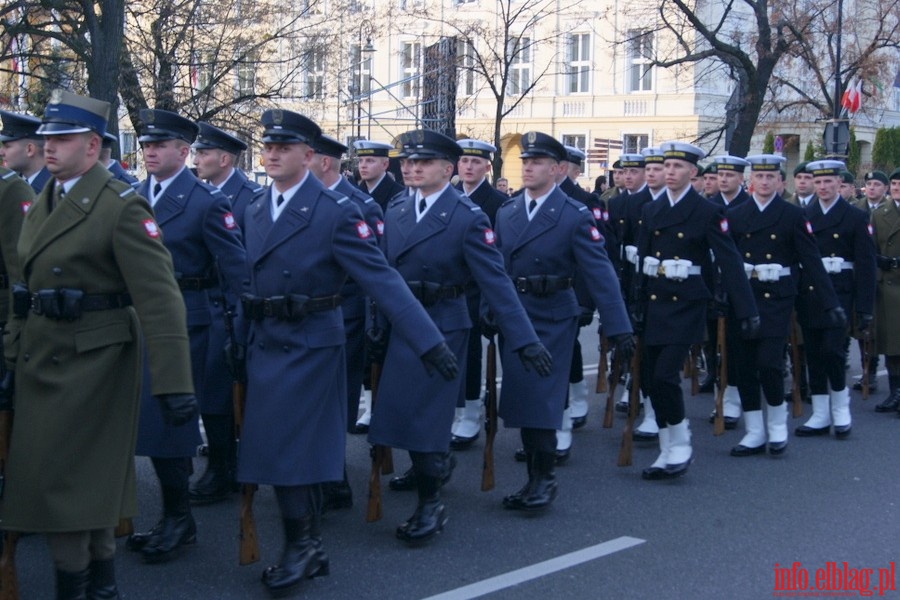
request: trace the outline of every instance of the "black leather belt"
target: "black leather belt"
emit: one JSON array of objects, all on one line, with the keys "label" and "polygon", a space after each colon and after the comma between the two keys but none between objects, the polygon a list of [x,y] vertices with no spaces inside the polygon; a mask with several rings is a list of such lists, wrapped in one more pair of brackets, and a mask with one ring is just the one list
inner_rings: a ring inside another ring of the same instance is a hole
[{"label": "black leather belt", "polygon": [[217,286],[217,282],[214,278],[204,277],[177,277],[176,279],[181,290],[186,291],[199,291]]},{"label": "black leather belt", "polygon": [[550,275],[536,275],[532,276],[514,278],[514,282],[517,292],[524,294],[532,294],[538,296],[548,295],[558,291],[566,290],[572,287],[572,278]]},{"label": "black leather belt", "polygon": [[444,286],[435,282],[411,281],[406,281],[407,285],[415,297],[426,307],[434,305],[441,300],[458,298],[465,295],[465,286],[461,285],[456,285]]},{"label": "black leather belt", "polygon": [[79,318],[83,312],[90,312],[114,309],[124,308],[132,304],[131,296],[127,293],[99,294],[83,294],[82,290],[68,289],[42,289],[32,294],[30,309],[33,314],[59,320],[74,320]]},{"label": "black leather belt", "polygon": [[311,313],[328,311],[339,307],[343,298],[339,295],[314,298],[302,295],[293,294],[284,296],[259,297],[248,294],[241,295],[241,301],[245,317],[254,320],[261,320],[265,318],[272,318],[289,321],[299,321]]}]

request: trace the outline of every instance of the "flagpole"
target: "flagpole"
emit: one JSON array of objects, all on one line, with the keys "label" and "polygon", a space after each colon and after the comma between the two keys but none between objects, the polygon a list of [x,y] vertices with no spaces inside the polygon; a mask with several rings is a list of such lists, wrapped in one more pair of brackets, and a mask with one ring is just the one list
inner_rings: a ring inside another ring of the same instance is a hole
[{"label": "flagpole", "polygon": [[836,152],[838,148],[838,121],[841,115],[841,61],[843,0],[838,0],[837,7],[837,21],[836,42],[835,65],[835,90],[833,100],[833,110],[834,120],[832,149]]}]

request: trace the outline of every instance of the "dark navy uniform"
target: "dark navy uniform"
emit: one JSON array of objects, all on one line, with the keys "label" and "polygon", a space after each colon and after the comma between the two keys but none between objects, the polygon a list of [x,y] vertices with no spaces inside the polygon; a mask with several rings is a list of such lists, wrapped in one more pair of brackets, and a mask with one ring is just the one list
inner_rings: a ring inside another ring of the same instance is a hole
[{"label": "dark navy uniform", "polygon": [[113,159],[108,163],[107,168],[113,175],[114,178],[133,186],[134,184],[138,183],[138,179],[127,172],[118,161]]},{"label": "dark navy uniform", "polygon": [[509,199],[509,197],[495,189],[485,178],[476,189],[469,194],[465,193],[461,182],[455,187],[462,195],[466,195],[469,199],[482,209],[488,217],[492,226],[495,224],[497,211],[501,205]]},{"label": "dark navy uniform", "polygon": [[44,167],[28,180],[35,194],[39,194],[43,189],[51,177],[50,172]]},{"label": "dark navy uniform", "polygon": [[243,221],[246,210],[249,205],[253,200],[255,196],[262,188],[260,185],[252,181],[239,169],[235,169],[230,177],[221,186],[220,191],[224,194],[231,204],[234,217],[240,229],[243,231],[244,225]]}]

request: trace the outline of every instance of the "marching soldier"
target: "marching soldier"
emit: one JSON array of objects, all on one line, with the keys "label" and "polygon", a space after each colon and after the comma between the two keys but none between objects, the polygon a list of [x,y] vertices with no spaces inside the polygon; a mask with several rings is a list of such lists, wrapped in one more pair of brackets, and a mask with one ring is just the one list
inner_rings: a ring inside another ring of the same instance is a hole
[{"label": "marching soldier", "polygon": [[613,186],[609,187],[600,197],[601,201],[608,207],[611,199],[624,192],[623,171],[620,160],[615,160],[612,165],[612,172]]},{"label": "marching soldier", "polygon": [[857,195],[858,191],[855,182],[855,175],[845,169],[840,174],[842,180],[840,184],[839,192],[842,197],[848,200],[848,202],[854,202],[858,199]]},{"label": "marching soldier", "polygon": [[876,412],[896,412],[900,417],[900,337],[894,324],[900,322],[900,295],[897,291],[900,287],[900,243],[894,243],[897,234],[900,230],[900,167],[889,175],[889,199],[871,214],[877,253],[876,261],[879,269],[876,298],[876,333],[875,337],[877,354],[885,354],[889,385],[889,395],[875,407]]},{"label": "marching soldier", "polygon": [[779,169],[778,176],[779,176],[778,181],[776,188],[776,192],[786,201],[790,203],[794,204],[794,194],[786,189],[786,173],[783,168]]},{"label": "marching soldier", "polygon": [[2,387],[7,399],[15,381],[15,424],[6,472],[6,486],[0,510],[4,530],[46,533],[56,570],[57,598],[118,598],[113,563],[115,551],[114,529],[121,518],[130,518],[137,512],[133,454],[138,422],[142,345],[153,373],[152,391],[167,422],[184,423],[196,415],[184,308],[173,274],[173,266],[148,205],[131,187],[115,180],[98,160],[110,105],[105,102],[58,91],[51,96],[39,134],[44,135],[47,163],[53,177],[25,217],[18,248],[23,278],[15,293],[16,302],[6,352],[8,374]]},{"label": "marching soldier", "polygon": [[100,161],[113,175],[113,177],[133,187],[137,184],[138,180],[127,172],[119,161],[111,158],[113,144],[117,143],[118,139],[114,134],[108,132],[103,135],[103,143],[100,156]]},{"label": "marching soldier", "polygon": [[719,193],[718,180],[718,172],[716,163],[712,162],[703,169],[703,178],[704,182],[702,195],[708,199],[711,199]]},{"label": "marching soldier", "polygon": [[709,265],[709,252],[713,252],[723,285],[729,296],[732,309],[745,335],[753,335],[760,324],[756,307],[734,243],[728,235],[729,222],[724,215],[724,209],[706,200],[693,189],[690,182],[697,169],[696,162],[705,155],[699,147],[680,142],[665,142],[659,147],[664,152],[667,194],[658,201],[646,204],[642,214],[638,251],[641,269],[637,277],[638,289],[633,315],[637,331],[643,331],[643,355],[641,359],[641,376],[649,392],[659,428],[660,456],[642,475],[647,480],[676,478],[686,473],[693,458],[688,421],[685,415],[680,372],[692,344],[702,343],[708,302],[713,296],[701,274],[701,265]]},{"label": "marching soldier", "polygon": [[[461,450],[467,448],[477,439],[483,423],[483,401],[481,396],[482,382],[482,348],[479,318],[480,294],[477,288],[473,286],[466,290],[467,304],[473,325],[469,335],[467,352],[464,406],[458,408],[452,427],[451,450]],[[485,142],[471,139],[458,140],[462,153],[457,164],[460,180],[457,189],[484,211],[493,227],[497,210],[509,197],[492,188],[486,178],[491,168],[491,154],[497,151],[494,146]],[[404,158],[403,163],[409,166],[411,162]]]},{"label": "marching soldier", "polygon": [[[392,202],[386,214],[383,246],[389,263],[397,269],[442,332],[454,354],[463,359],[471,324],[464,293],[468,285],[478,285],[483,304],[489,307],[503,336],[502,347],[518,354],[523,363],[543,376],[549,374],[551,357],[538,338],[503,268],[503,260],[495,245],[495,236],[483,211],[452,188],[449,181],[462,150],[455,141],[435,131],[414,130],[400,137],[406,159],[412,162],[412,184],[418,189],[415,197],[404,196]],[[370,443],[408,450],[412,463],[411,477],[418,492],[418,505],[413,515],[396,530],[397,538],[410,543],[425,541],[441,531],[447,519],[439,491],[450,467],[448,455],[454,409],[463,391],[460,378],[446,385],[415,364],[409,364],[413,354],[408,341],[392,335],[388,344],[378,396],[378,408],[373,415],[369,433]]]},{"label": "marching soldier", "polygon": [[5,329],[10,307],[10,285],[20,280],[19,263],[16,248],[24,216],[33,204],[35,196],[33,191],[27,182],[10,169],[0,166],[0,331]]},{"label": "marching soldier", "polygon": [[[840,170],[844,168],[844,162],[833,160],[809,162],[807,168],[813,175],[818,202],[807,207],[806,213],[824,265],[845,314],[855,315],[857,327],[862,333],[872,325],[875,289],[875,249],[867,214],[851,205],[838,194]],[[814,278],[804,270],[801,275],[798,313],[808,353],[809,381],[813,410],[811,418],[794,432],[799,437],[827,434],[832,423],[837,439],[846,438],[851,432],[850,396],[846,384],[845,363],[848,332],[846,328],[828,327],[821,317],[824,311],[815,292]]]},{"label": "marching soldier", "polygon": [[[346,340],[345,348],[347,397],[347,433],[355,433],[360,401],[360,391],[362,387],[366,362],[366,318],[369,303],[361,287],[349,278],[341,289],[343,321]],[[309,165],[309,170],[327,189],[343,195],[355,203],[373,234],[370,239],[377,246],[383,232],[383,213],[377,203],[340,175],[340,161],[348,147],[325,135],[321,135],[312,143],[315,154]],[[342,482],[325,484],[323,509],[351,508],[352,504],[352,490],[349,484],[345,467]]]},{"label": "marching soldier", "polygon": [[[225,319],[233,319],[238,298],[235,294],[224,294],[221,285],[213,285],[207,289],[211,309],[208,345],[204,370],[203,393],[200,398],[202,419],[207,441],[208,461],[204,474],[189,486],[190,499],[193,504],[209,504],[223,500],[237,490],[234,477],[236,465],[236,442],[234,434],[234,414],[231,379],[226,366],[224,350],[228,337]],[[235,222],[241,227],[246,208],[254,195],[260,188],[235,167],[242,152],[248,148],[245,142],[205,122],[198,122],[198,134],[192,145],[198,178],[221,191],[228,201]]]},{"label": "marching soldier", "polygon": [[498,210],[497,239],[509,275],[515,283],[520,299],[540,338],[562,367],[546,378],[539,377],[525,365],[519,365],[512,355],[515,348],[504,339],[500,346],[504,372],[499,411],[506,427],[519,427],[526,456],[528,480],[520,490],[504,498],[503,506],[511,510],[534,511],[547,508],[557,495],[557,485],[553,469],[558,451],[556,436],[563,417],[569,380],[565,366],[570,364],[582,309],[572,287],[573,279],[581,276],[599,312],[604,331],[613,344],[620,360],[628,362],[634,350],[634,342],[624,303],[618,290],[615,272],[605,252],[602,237],[588,208],[573,200],[555,185],[556,173],[566,161],[567,149],[550,135],[530,131],[521,137],[524,192]]},{"label": "marching soldier", "polygon": [[2,119],[2,131],[0,131],[0,158],[6,167],[16,172],[30,184],[35,194],[39,194],[51,177],[44,158],[44,139],[36,132],[41,125],[41,120],[29,115],[4,111],[0,111],[0,119]]},{"label": "marching soldier", "polygon": [[727,208],[738,205],[750,199],[750,195],[743,188],[745,168],[750,164],[746,159],[730,155],[722,155],[714,158],[716,169],[718,185],[718,194],[710,200],[722,205]]},{"label": "marching soldier", "polygon": [[273,595],[287,592],[305,579],[329,574],[329,563],[322,546],[319,522],[321,511],[321,483],[342,479],[346,438],[345,342],[339,293],[348,275],[374,299],[393,325],[392,339],[407,343],[409,364],[399,378],[405,381],[413,370],[438,371],[435,380],[457,378],[455,358],[419,303],[371,240],[374,235],[354,202],[326,188],[307,170],[321,131],[315,123],[295,112],[268,109],[262,115],[265,170],[274,183],[257,196],[246,214],[247,261],[251,278],[248,292],[242,298],[246,347],[247,399],[238,463],[238,481],[273,486],[281,515],[285,541],[280,561],[263,572],[262,582]]},{"label": "marching soldier", "polygon": [[815,196],[815,192],[812,174],[807,171],[807,162],[801,162],[793,169],[794,193],[790,203],[800,206],[801,208],[805,208],[811,203]]},{"label": "marching soldier", "polygon": [[374,199],[384,212],[390,200],[396,195],[404,190],[402,185],[396,182],[388,172],[389,162],[389,153],[393,147],[388,144],[364,140],[358,140],[353,142],[355,153],[358,158],[358,167],[360,178],[359,186],[360,190]]},{"label": "marching soldier", "polygon": [[[170,252],[186,309],[193,379],[203,411],[215,411],[205,397],[204,384],[212,316],[208,290],[225,285],[224,296],[239,297],[246,278],[245,256],[240,233],[227,198],[218,190],[198,180],[187,168],[185,162],[199,129],[193,122],[170,111],[145,109],[140,112],[139,139],[149,177],[138,188],[139,193],[148,199],[162,231],[163,242]],[[177,426],[168,423],[155,404],[151,402],[148,388],[159,374],[150,373],[145,376],[136,454],[150,457],[161,486],[163,505],[163,518],[147,532],[133,534],[128,541],[129,549],[140,552],[145,562],[162,562],[173,559],[181,547],[196,542],[196,527],[190,508],[189,478],[192,470],[191,458],[201,442],[197,419]]]},{"label": "marching soldier", "polygon": [[[761,325],[758,335],[735,343],[738,383],[746,430],[741,442],[730,451],[732,456],[742,457],[766,452],[767,433],[769,454],[782,455],[788,446],[787,409],[783,387],[783,352],[790,330],[790,320],[798,290],[799,269],[802,265],[804,281],[813,288],[821,307],[818,318],[831,327],[845,327],[846,320],[817,250],[812,230],[803,210],[784,201],[776,193],[778,173],[784,158],[776,155],[757,155],[746,158],[751,164],[753,190],[752,199],[727,211],[731,234],[744,260],[745,280],[749,279],[760,315]],[[765,427],[761,402],[761,389],[768,406]]]}]

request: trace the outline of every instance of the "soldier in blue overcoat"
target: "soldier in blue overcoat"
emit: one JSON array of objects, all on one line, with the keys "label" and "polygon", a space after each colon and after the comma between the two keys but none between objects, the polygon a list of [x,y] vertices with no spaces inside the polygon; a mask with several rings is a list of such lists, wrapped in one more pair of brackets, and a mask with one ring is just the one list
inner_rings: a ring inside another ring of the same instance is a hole
[{"label": "soldier in blue overcoat", "polygon": [[[201,400],[201,415],[206,436],[208,461],[204,474],[190,485],[190,499],[193,504],[208,504],[223,500],[237,489],[234,478],[236,451],[232,389],[232,379],[225,365],[224,347],[229,337],[225,318],[233,320],[238,298],[234,293],[225,294],[222,285],[214,285],[208,289],[211,317]],[[205,122],[197,122],[199,130],[192,147],[194,151],[193,161],[199,178],[220,191],[226,197],[235,221],[240,228],[244,210],[255,193],[262,188],[251,181],[235,166],[248,145],[236,137]]]},{"label": "soldier in blue overcoat", "polygon": [[36,133],[41,124],[41,120],[30,115],[5,111],[0,111],[0,120],[2,120],[2,130],[0,130],[0,159],[6,167],[16,172],[29,183],[35,194],[39,194],[50,179],[51,175],[45,164],[43,148],[44,144],[43,137]]},{"label": "soldier in blue overcoat", "polygon": [[710,267],[709,255],[711,251],[736,315],[747,333],[752,334],[759,321],[752,295],[733,241],[728,235],[729,223],[724,216],[724,209],[706,200],[690,184],[697,171],[696,162],[706,154],[698,147],[680,142],[665,142],[660,146],[665,158],[664,166],[667,191],[664,197],[644,205],[638,242],[639,270],[635,320],[636,326],[643,329],[643,350],[641,358],[641,380],[647,387],[656,415],[659,432],[660,457],[641,475],[650,480],[678,477],[686,472],[692,459],[692,449],[688,421],[685,416],[680,371],[691,345],[703,342],[707,305],[713,294],[701,269]]},{"label": "soldier in blue overcoat", "polygon": [[100,163],[104,166],[112,173],[114,178],[127,184],[133,187],[137,186],[138,180],[124,169],[121,163],[112,157],[113,144],[117,143],[118,139],[116,135],[106,131],[103,137],[102,147],[100,157]]},{"label": "soldier in blue overcoat", "polygon": [[605,335],[612,341],[622,360],[628,363],[634,350],[632,330],[614,271],[604,248],[604,241],[588,208],[565,194],[555,183],[557,174],[566,158],[566,148],[551,136],[536,131],[521,136],[524,191],[502,206],[497,216],[497,244],[503,256],[506,270],[541,341],[553,355],[556,367],[550,377],[539,377],[512,357],[515,347],[503,336],[500,340],[500,350],[504,372],[504,383],[501,389],[499,413],[507,427],[519,427],[527,462],[528,481],[519,491],[504,498],[504,507],[515,510],[535,511],[548,507],[556,496],[557,485],[553,471],[557,449],[556,430],[561,428],[567,396],[572,355],[582,309],[573,288],[576,275],[582,278],[593,305],[597,307]]},{"label": "soldier in blue overcoat", "polygon": [[[842,308],[847,315],[855,315],[857,328],[863,332],[872,326],[876,282],[875,246],[867,212],[850,205],[839,193],[839,172],[846,167],[840,160],[811,161],[807,166],[814,178],[817,202],[810,203],[806,211],[822,260]],[[827,435],[832,424],[837,439],[847,438],[851,431],[850,396],[845,380],[845,366],[848,330],[831,326],[821,317],[826,311],[816,290],[814,281],[807,281],[808,277],[805,270],[801,273],[798,315],[807,349],[813,415],[806,423],[795,430],[797,436]]]},{"label": "soldier in blue overcoat", "polygon": [[[828,276],[825,272],[809,223],[802,209],[783,200],[775,190],[783,157],[772,155],[748,156],[754,190],[751,199],[727,211],[732,236],[744,262],[745,280],[749,280],[759,312],[761,323],[759,335],[738,341],[734,358],[737,365],[738,384],[746,432],[739,444],[732,449],[731,456],[746,456],[765,452],[767,437],[769,453],[776,456],[785,452],[787,444],[787,410],[783,388],[783,350],[790,332],[790,318],[795,305],[801,265],[804,277],[815,287],[823,312],[817,318],[832,327],[845,325],[845,318]],[[761,391],[768,406],[765,426],[761,404]]]},{"label": "soldier in blue overcoat", "polygon": [[274,184],[256,198],[245,214],[247,258],[251,279],[248,292],[242,297],[243,317],[242,336],[246,335],[247,399],[238,460],[238,481],[274,486],[284,528],[285,546],[279,563],[265,570],[262,581],[272,593],[282,593],[309,577],[327,574],[329,569],[318,530],[321,501],[321,483],[342,479],[347,419],[344,328],[340,292],[348,276],[374,299],[392,324],[395,341],[402,341],[416,361],[397,377],[403,380],[418,369],[436,382],[458,377],[455,357],[415,297],[372,241],[373,234],[354,201],[327,189],[307,170],[321,129],[306,117],[289,111],[267,109],[262,116],[265,169]]},{"label": "soldier in blue overcoat", "polygon": [[[461,149],[453,139],[434,131],[416,130],[400,137],[406,159],[412,163],[412,185],[417,188],[416,197],[406,196],[392,202],[385,216],[384,250],[389,263],[397,269],[447,339],[448,344],[463,365],[471,324],[465,292],[468,285],[478,285],[483,302],[491,309],[510,353],[517,352],[528,367],[543,375],[549,373],[550,356],[540,342],[505,271],[488,218],[478,206],[463,197],[449,183]],[[368,437],[372,443],[409,450],[419,502],[414,515],[396,530],[398,538],[410,542],[426,540],[441,530],[447,518],[438,492],[445,474],[454,410],[462,392],[462,376],[449,385],[439,381],[422,368],[407,340],[392,335],[388,344],[377,402]]]},{"label": "soldier in blue overcoat", "polygon": [[[180,115],[165,110],[145,109],[140,112],[141,124],[139,137],[149,178],[139,186],[138,192],[149,201],[162,232],[163,241],[172,256],[176,277],[185,303],[191,348],[191,365],[195,389],[201,406],[204,402],[204,379],[212,315],[208,291],[224,282],[229,293],[237,297],[246,278],[245,256],[240,233],[227,198],[216,189],[198,180],[187,168],[185,163],[198,131],[197,125]],[[163,492],[163,517],[149,532],[131,535],[129,548],[140,551],[146,561],[157,562],[172,559],[179,547],[195,542],[196,527],[190,511],[189,478],[192,467],[191,459],[201,441],[197,419],[178,427],[171,427],[164,422],[158,406],[150,394],[150,375],[145,372],[136,455],[150,456]]]}]

